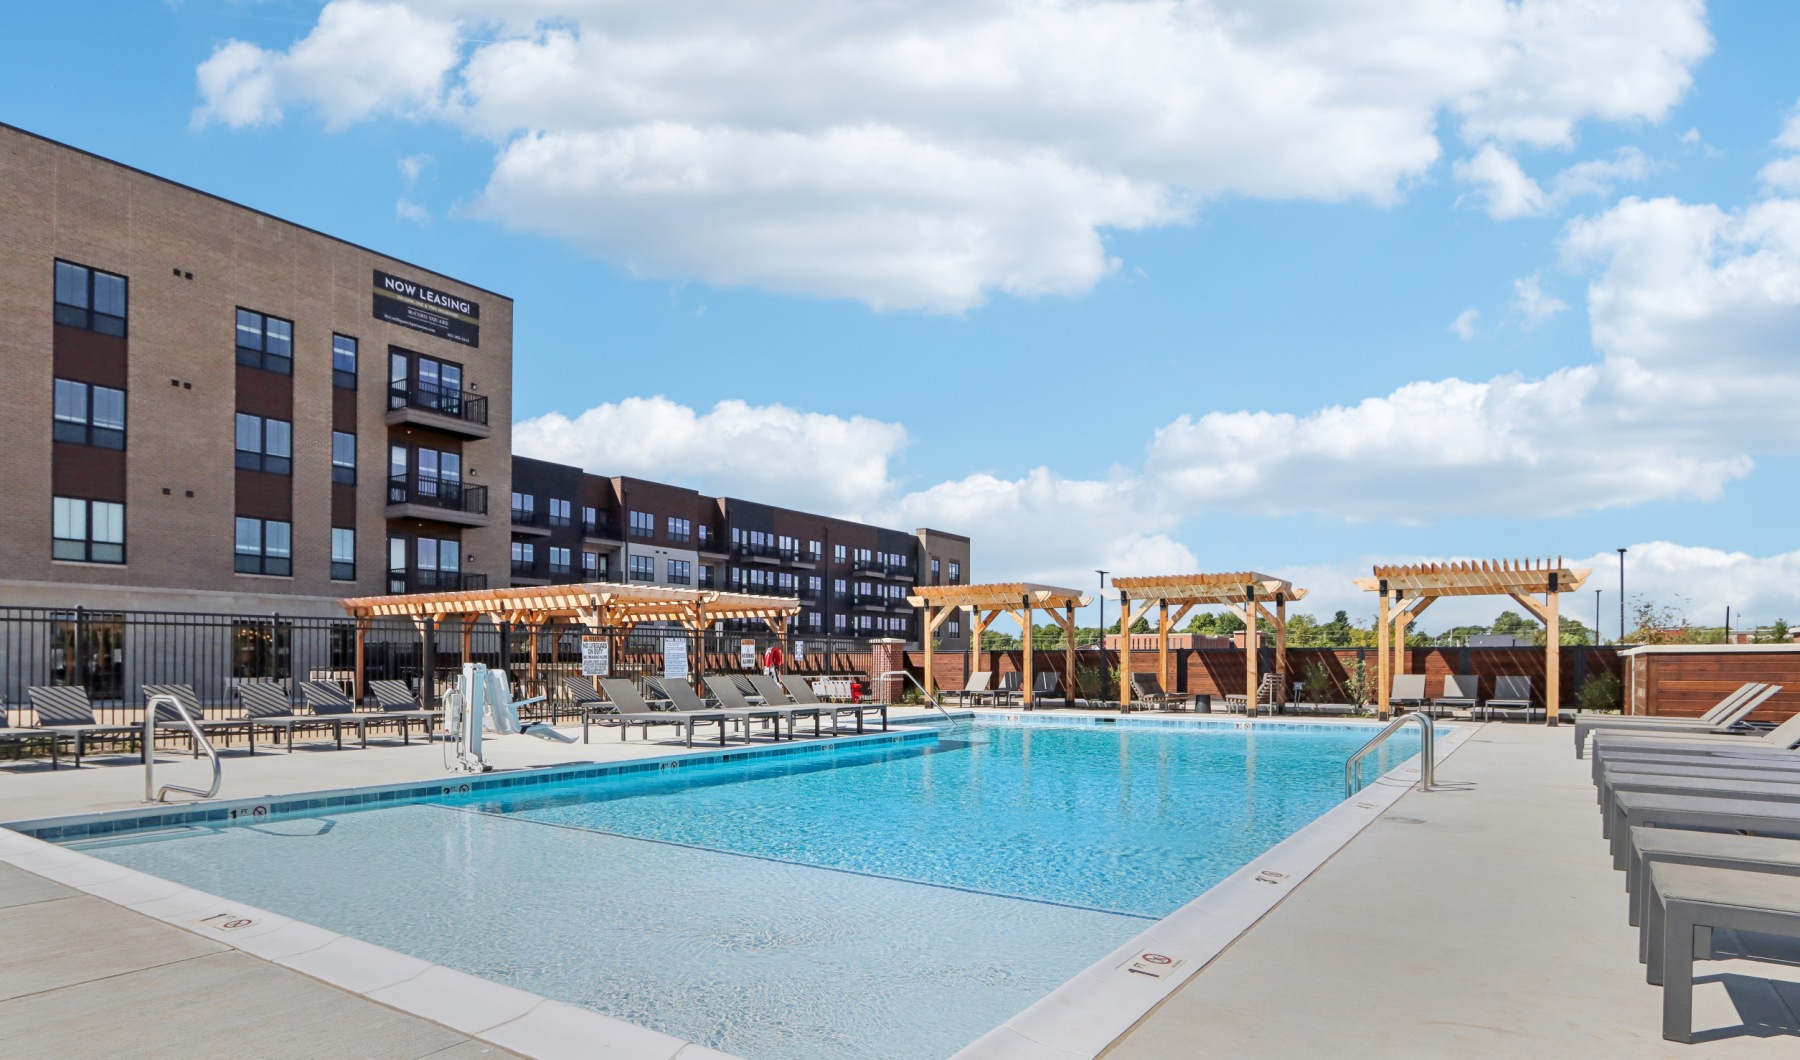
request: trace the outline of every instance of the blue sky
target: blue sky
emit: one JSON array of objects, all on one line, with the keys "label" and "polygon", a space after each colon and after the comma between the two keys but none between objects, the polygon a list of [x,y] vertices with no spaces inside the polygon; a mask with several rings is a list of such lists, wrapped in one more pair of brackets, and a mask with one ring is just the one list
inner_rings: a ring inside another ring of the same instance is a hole
[{"label": "blue sky", "polygon": [[[1800,616],[1800,553],[1793,553],[1800,282],[1799,73],[1786,50],[1800,35],[1800,6],[1676,1],[1421,5],[1410,0],[1268,4],[610,4],[470,0],[66,3],[14,10],[0,45],[0,118],[514,296],[518,447],[538,455],[801,507],[973,534],[978,576],[1093,584],[1092,567],[1135,573],[1254,567],[1311,584],[1319,607],[1367,608],[1345,581],[1377,559],[1558,554],[1581,559],[1632,546],[1635,587],[1714,622],[1728,603],[1755,620]],[[1616,614],[1611,570],[1594,579]]]}]

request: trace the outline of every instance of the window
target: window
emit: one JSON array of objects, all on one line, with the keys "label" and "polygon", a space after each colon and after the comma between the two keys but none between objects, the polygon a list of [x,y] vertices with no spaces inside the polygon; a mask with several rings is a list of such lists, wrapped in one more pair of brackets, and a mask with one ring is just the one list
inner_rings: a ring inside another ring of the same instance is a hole
[{"label": "window", "polygon": [[332,369],[333,385],[338,388],[355,390],[357,385],[358,340],[352,337],[334,334],[332,338]]},{"label": "window", "polygon": [[932,584],[939,584],[940,576],[940,560],[933,557],[930,561],[930,579]]},{"label": "window", "polygon": [[513,575],[530,576],[534,573],[535,565],[535,547],[533,543],[525,542],[513,542],[511,546],[511,563]]},{"label": "window", "polygon": [[948,565],[948,575],[950,584],[958,584],[960,580],[961,569],[958,561],[950,561]]},{"label": "window", "polygon": [[240,308],[236,312],[236,359],[238,364],[286,375],[292,375],[293,322]]},{"label": "window", "polygon": [[291,576],[291,524],[283,521],[238,517],[235,521],[235,569],[237,573],[279,576]]},{"label": "window", "polygon": [[703,550],[708,547],[710,539],[710,532],[709,527],[703,523],[697,527],[697,539],[699,547]]},{"label": "window", "polygon": [[549,568],[551,575],[567,575],[572,571],[571,562],[572,550],[565,547],[550,546],[549,551]]},{"label": "window", "polygon": [[839,563],[845,562],[847,558],[847,549],[845,545],[839,544],[834,547],[834,560]]},{"label": "window", "polygon": [[354,484],[356,480],[356,436],[351,433],[332,431],[332,482],[340,484]]},{"label": "window", "polygon": [[123,504],[64,497],[53,497],[53,559],[114,564],[124,564],[124,525]]},{"label": "window", "polygon": [[530,525],[535,522],[535,498],[534,494],[515,492],[511,495],[512,522]]},{"label": "window", "polygon": [[687,542],[691,540],[691,520],[670,516],[667,521],[668,527],[668,537],[671,542]]},{"label": "window", "polygon": [[592,506],[583,506],[581,510],[582,525],[584,533],[591,535],[597,534],[600,530],[596,508]]},{"label": "window", "polygon": [[355,530],[348,528],[333,528],[331,540],[331,557],[330,576],[332,580],[355,581]]},{"label": "window", "polygon": [[454,505],[460,502],[460,453],[436,450],[421,447],[416,452],[418,491],[422,497],[440,500]]},{"label": "window", "polygon": [[847,625],[847,616],[840,614],[833,615],[833,627],[836,632],[841,633],[845,632]]},{"label": "window", "polygon": [[671,559],[667,561],[667,582],[673,584],[689,584],[691,580],[691,561]]},{"label": "window", "polygon": [[600,580],[602,576],[601,556],[597,553],[591,552],[582,552],[582,564],[583,574],[586,579],[592,581]]},{"label": "window", "polygon": [[635,555],[630,558],[630,576],[632,581],[654,582],[654,561],[652,556]]},{"label": "window", "polygon": [[54,265],[54,319],[57,323],[121,337],[126,335],[127,297],[127,282],[124,277],[59,260]]},{"label": "window", "polygon": [[58,378],[54,380],[54,409],[53,436],[55,440],[110,449],[123,449],[125,445],[125,393],[121,390]]},{"label": "window", "polygon": [[855,549],[854,556],[854,562],[860,566],[865,566],[873,562],[873,556],[871,550],[864,548]]},{"label": "window", "polygon": [[461,588],[460,560],[460,541],[456,539],[442,539],[421,537],[416,540],[415,549],[418,585],[422,589],[444,589],[455,590]]},{"label": "window", "polygon": [[631,537],[653,538],[655,521],[653,514],[648,512],[632,511],[629,515]]},{"label": "window", "polygon": [[808,541],[807,548],[807,555],[812,561],[816,562],[822,557],[822,544],[818,541]]},{"label": "window", "polygon": [[291,473],[291,424],[287,421],[239,413],[236,417],[236,468],[286,475]]},{"label": "window", "polygon": [[553,527],[565,527],[570,525],[571,519],[571,502],[563,499],[550,498],[548,502],[549,508],[549,525]]},{"label": "window", "polygon": [[833,579],[833,591],[835,596],[841,598],[847,595],[847,580],[841,579]]},{"label": "window", "polygon": [[959,619],[948,619],[945,624],[946,633],[945,636],[949,638],[959,638],[961,631]]}]

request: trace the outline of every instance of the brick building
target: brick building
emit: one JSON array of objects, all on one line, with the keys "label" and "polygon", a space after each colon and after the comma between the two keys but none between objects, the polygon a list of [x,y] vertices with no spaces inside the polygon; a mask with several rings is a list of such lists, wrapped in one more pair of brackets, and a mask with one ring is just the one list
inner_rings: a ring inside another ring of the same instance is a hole
[{"label": "brick building", "polygon": [[0,397],[9,439],[0,475],[0,604],[127,610],[174,610],[340,616],[339,598],[390,591],[505,583],[508,527],[486,501],[510,493],[511,299],[263,213],[7,126],[0,126],[0,355],[12,381]]}]

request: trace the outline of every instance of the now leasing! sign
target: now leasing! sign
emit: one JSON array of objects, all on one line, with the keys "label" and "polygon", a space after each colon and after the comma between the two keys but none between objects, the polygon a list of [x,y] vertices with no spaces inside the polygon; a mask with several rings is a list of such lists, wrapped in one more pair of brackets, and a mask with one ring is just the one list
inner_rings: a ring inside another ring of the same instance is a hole
[{"label": "now leasing! sign", "polygon": [[475,348],[479,347],[479,303],[379,270],[374,270],[373,316],[377,319],[427,333]]}]

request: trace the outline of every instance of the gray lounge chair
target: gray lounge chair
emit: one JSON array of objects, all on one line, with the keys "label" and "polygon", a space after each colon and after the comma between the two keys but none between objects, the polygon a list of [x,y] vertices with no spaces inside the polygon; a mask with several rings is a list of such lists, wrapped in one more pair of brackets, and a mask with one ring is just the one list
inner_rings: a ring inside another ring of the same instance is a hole
[{"label": "gray lounge chair", "polygon": [[[1800,746],[1800,712],[1770,730],[1757,732],[1727,733],[1716,732],[1680,733],[1604,732],[1595,735],[1592,741],[1592,752],[1596,759],[1617,750],[1663,750],[1676,752],[1695,751],[1702,753],[1723,748],[1785,750]],[[1761,695],[1773,696],[1782,686],[1769,686]]]},{"label": "gray lounge chair", "polygon": [[617,678],[600,678],[598,683],[612,708],[611,712],[591,711],[583,714],[583,742],[590,742],[590,725],[621,726],[621,741],[626,738],[630,727],[639,726],[647,740],[650,726],[674,727],[682,731],[687,746],[692,747],[694,728],[702,724],[716,724],[719,729],[719,743],[725,745],[728,722],[739,719],[731,710],[653,711],[630,681]]},{"label": "gray lounge chair", "polygon": [[37,716],[37,728],[66,734],[73,742],[75,765],[79,768],[89,742],[119,740],[137,744],[141,759],[143,754],[141,725],[103,725],[96,722],[86,690],[76,686],[32,686],[26,691]]},{"label": "gray lounge chair", "polygon": [[1627,827],[1617,807],[1619,797],[1628,793],[1673,795],[1704,799],[1735,800],[1793,804],[1800,814],[1800,783],[1792,779],[1770,778],[1766,775],[1707,777],[1633,773],[1607,774],[1603,781],[1601,791],[1603,821],[1602,836],[1607,839]]},{"label": "gray lounge chair", "polygon": [[1479,689],[1479,677],[1475,675],[1446,675],[1444,679],[1443,694],[1432,702],[1433,708],[1464,708],[1470,710],[1472,715],[1476,713],[1480,706]]},{"label": "gray lounge chair", "polygon": [[292,753],[295,733],[330,733],[339,750],[343,748],[343,731],[346,724],[358,733],[363,747],[367,746],[366,729],[356,715],[299,715],[294,712],[286,691],[275,684],[263,682],[246,682],[236,685],[236,691],[247,718],[262,726],[277,729],[284,734],[286,749]]},{"label": "gray lounge chair", "polygon": [[404,681],[385,679],[369,682],[369,688],[378,705],[387,716],[419,720],[423,725],[425,734],[429,740],[434,725],[442,723],[443,711],[421,708],[416,693]]},{"label": "gray lounge chair", "polygon": [[1389,700],[1390,707],[1410,707],[1416,709],[1424,709],[1432,706],[1426,694],[1426,674],[1397,674],[1392,677]]},{"label": "gray lounge chair", "polygon": [[1691,732],[1722,731],[1730,729],[1755,709],[1756,704],[1744,705],[1768,685],[1756,682],[1747,682],[1697,717],[1644,716],[1636,715],[1592,715],[1575,718],[1574,735],[1577,759],[1583,757],[1589,735],[1598,731]]},{"label": "gray lounge chair", "polygon": [[856,722],[856,733],[864,732],[864,716],[869,713],[875,713],[880,717],[882,731],[888,731],[888,709],[886,704],[876,703],[829,703],[819,700],[811,687],[801,675],[788,673],[781,678],[781,682],[797,703],[816,706],[830,712],[834,731],[838,730],[839,718],[846,713],[852,714]]},{"label": "gray lounge chair", "polygon": [[[793,736],[792,727],[793,715],[785,708],[763,702],[752,704],[744,694],[738,682],[741,676],[744,684],[749,685],[748,679],[742,675],[727,676],[713,675],[705,677],[705,683],[723,709],[742,715],[746,719],[764,721],[772,725],[775,739],[780,740],[780,720],[786,716],[790,725],[789,737]],[[746,720],[744,732],[747,743],[751,733]],[[758,701],[762,698],[758,691]]]},{"label": "gray lounge chair", "polygon": [[1022,673],[1017,671],[999,674],[998,683],[991,686],[988,698],[990,703],[997,705],[1017,694],[1022,686]]},{"label": "gray lounge chair", "polygon": [[[309,709],[317,716],[354,718],[363,728],[363,737],[366,745],[368,727],[391,723],[397,725],[404,744],[410,744],[410,730],[414,711],[400,711],[358,712],[354,701],[333,682],[308,681],[302,687],[302,692]],[[429,732],[429,721],[424,724]]]},{"label": "gray lounge chair", "polygon": [[72,735],[54,730],[29,727],[15,727],[0,725],[0,745],[13,746],[28,754],[39,748],[47,749],[51,758],[53,770],[60,768],[60,744],[66,740],[72,741]]},{"label": "gray lounge chair", "polygon": [[[939,699],[943,701],[955,700],[965,705],[972,700],[979,702],[985,698],[989,698],[989,688],[992,678],[992,671],[977,671],[969,675],[963,688],[959,689],[939,691]],[[782,678],[785,685],[787,680],[788,675]]]},{"label": "gray lounge chair", "polygon": [[596,705],[606,702],[605,697],[599,692],[592,679],[586,676],[565,676],[561,680],[571,703],[582,713],[586,713]]},{"label": "gray lounge chair", "polygon": [[1800,803],[1724,798],[1653,792],[1619,792],[1614,795],[1614,824],[1608,837],[1614,868],[1623,871],[1628,867],[1631,829],[1636,826],[1740,832],[1793,838],[1800,837]]},{"label": "gray lounge chair", "polygon": [[[1645,866],[1659,863],[1690,864],[1778,873],[1791,876],[1800,876],[1800,842],[1782,838],[1638,826],[1631,829],[1629,862],[1627,867],[1628,923],[1636,928],[1644,923],[1648,900],[1644,884]],[[1640,960],[1648,960],[1647,948],[1640,946]]]},{"label": "gray lounge chair", "polygon": [[1531,683],[1528,677],[1507,675],[1496,678],[1494,695],[1488,699],[1479,712],[1482,717],[1490,720],[1497,714],[1504,720],[1516,718],[1529,722],[1534,714],[1543,714],[1546,708],[1534,708],[1531,696]]},{"label": "gray lounge chair", "polygon": [[1132,702],[1145,701],[1160,709],[1178,711],[1184,701],[1192,708],[1193,696],[1186,694],[1166,691],[1161,684],[1160,676],[1154,673],[1132,673],[1130,677],[1133,693]]},{"label": "gray lounge chair", "polygon": [[812,717],[815,737],[823,736],[821,718],[828,713],[821,705],[801,703],[790,696],[788,691],[781,683],[766,675],[751,675],[750,680],[767,707],[781,710],[788,723],[790,739],[794,734],[797,719]]},{"label": "gray lounge chair", "polygon": [[1783,875],[1695,865],[1662,864],[1651,867],[1648,883],[1654,895],[1651,907],[1654,924],[1647,922],[1643,930],[1651,935],[1650,979],[1663,985],[1663,1037],[1674,1042],[1693,1043],[1692,1008],[1693,967],[1696,960],[1696,929],[1731,930],[1800,939],[1800,887]]},{"label": "gray lounge chair", "polygon": [[[1033,703],[1045,698],[1054,698],[1059,686],[1058,675],[1052,671],[1043,671],[1035,674],[1032,684]],[[1024,700],[1022,675],[1020,675],[1013,688],[1002,693],[1006,702],[1023,704]]]},{"label": "gray lounge chair", "polygon": [[[279,736],[279,728],[260,725],[248,718],[207,720],[191,686],[186,684],[149,684],[141,687],[147,704],[153,697],[166,696],[176,699],[201,731],[209,737],[214,734],[232,735],[240,732],[247,736],[249,754],[254,755],[257,729]],[[157,726],[184,733],[188,731],[178,712],[159,704],[157,708]],[[198,755],[200,748],[196,745],[193,752]]]}]

